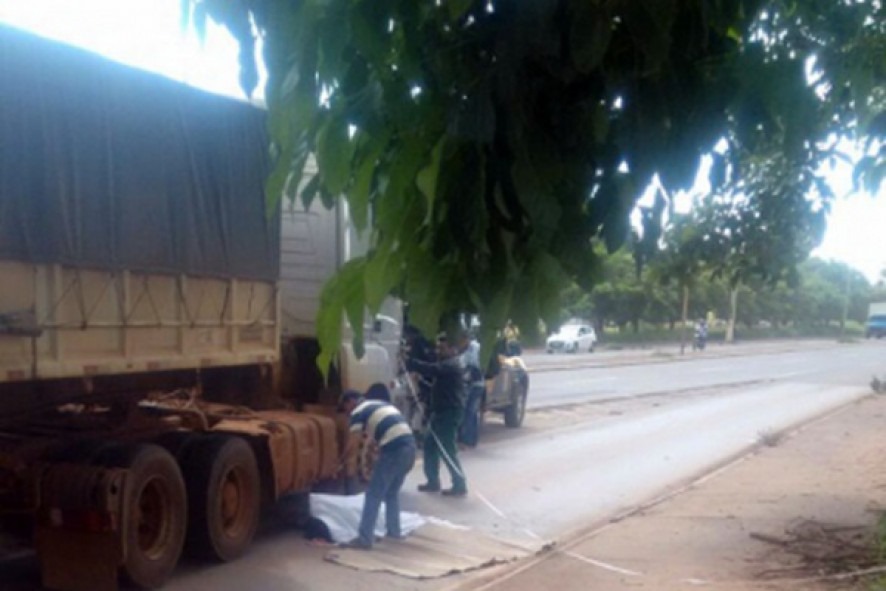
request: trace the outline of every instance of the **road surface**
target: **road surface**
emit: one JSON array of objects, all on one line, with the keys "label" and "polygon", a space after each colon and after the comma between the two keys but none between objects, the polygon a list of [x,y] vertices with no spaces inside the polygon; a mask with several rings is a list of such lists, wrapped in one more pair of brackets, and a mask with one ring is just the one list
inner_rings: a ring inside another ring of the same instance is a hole
[{"label": "road surface", "polygon": [[[837,347],[829,341],[802,341],[798,343],[747,343],[733,346],[712,344],[704,353],[689,353],[679,356],[677,347],[639,351],[626,351],[571,355],[546,355],[542,353],[529,353],[524,358],[532,374],[532,385],[528,408],[538,408],[634,396],[665,391],[682,390],[770,381],[809,381],[838,384],[857,385],[862,378],[869,380],[878,359],[882,359],[883,353],[875,341]],[[881,370],[886,371],[886,362]]]},{"label": "road surface", "polygon": [[[496,534],[559,540],[683,484],[748,449],[760,439],[817,416],[868,393],[868,382],[874,373],[886,373],[886,342],[802,345],[792,351],[762,345],[743,356],[725,356],[712,349],[703,355],[675,360],[664,354],[628,352],[558,359],[526,357],[531,369],[530,409],[523,429],[506,429],[496,417],[487,423],[480,446],[462,455],[471,493],[467,499],[454,500],[416,492],[415,487],[422,479],[420,468],[414,470],[403,491],[404,509],[443,518]],[[261,589],[278,590],[445,589],[468,575],[418,582],[385,574],[360,573],[322,561],[324,550],[307,545],[297,532],[280,532],[263,536],[247,556],[232,564],[206,568],[185,565],[167,588],[173,591]],[[27,562],[16,571],[28,577]]]}]

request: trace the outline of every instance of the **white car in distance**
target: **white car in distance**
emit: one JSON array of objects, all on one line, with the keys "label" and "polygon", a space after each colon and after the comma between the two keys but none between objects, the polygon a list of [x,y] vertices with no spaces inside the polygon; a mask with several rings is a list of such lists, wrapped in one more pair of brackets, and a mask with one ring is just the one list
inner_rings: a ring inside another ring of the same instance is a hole
[{"label": "white car in distance", "polygon": [[597,341],[597,336],[595,330],[591,325],[585,324],[569,324],[561,327],[558,332],[548,337],[546,344],[546,350],[548,354],[559,353],[576,353],[580,351],[584,351],[593,352]]}]

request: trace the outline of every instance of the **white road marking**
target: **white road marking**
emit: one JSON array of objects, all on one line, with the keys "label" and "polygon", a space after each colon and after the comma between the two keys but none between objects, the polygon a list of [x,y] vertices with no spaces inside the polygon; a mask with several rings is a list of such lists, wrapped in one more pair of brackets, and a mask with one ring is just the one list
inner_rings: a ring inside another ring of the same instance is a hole
[{"label": "white road marking", "polygon": [[481,493],[475,492],[474,494],[491,510],[500,517],[507,520],[507,516],[494,505]]},{"label": "white road marking", "polygon": [[[478,498],[491,510],[500,517],[506,520],[511,521],[506,515],[493,504],[481,493],[475,491],[474,494]],[[542,540],[541,536],[540,536],[528,528],[522,528],[522,531],[532,538],[538,540]]]}]

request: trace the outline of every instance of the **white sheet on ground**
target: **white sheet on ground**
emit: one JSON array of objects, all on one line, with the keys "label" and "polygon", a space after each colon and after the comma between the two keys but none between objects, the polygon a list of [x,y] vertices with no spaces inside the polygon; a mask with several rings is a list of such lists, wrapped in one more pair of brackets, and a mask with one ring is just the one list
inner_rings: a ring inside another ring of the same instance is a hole
[{"label": "white sheet on ground", "polygon": [[[310,512],[312,516],[321,520],[327,525],[334,542],[341,543],[349,541],[357,537],[365,494],[344,496],[342,495],[310,494]],[[406,536],[425,523],[425,519],[420,514],[401,511],[401,535]],[[386,532],[385,506],[382,502],[375,528],[375,536],[384,536]]]}]

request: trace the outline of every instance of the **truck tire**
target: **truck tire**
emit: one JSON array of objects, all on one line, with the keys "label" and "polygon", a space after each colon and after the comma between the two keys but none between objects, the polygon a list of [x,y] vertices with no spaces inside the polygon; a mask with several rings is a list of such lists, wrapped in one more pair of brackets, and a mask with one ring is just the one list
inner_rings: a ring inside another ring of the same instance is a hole
[{"label": "truck tire", "polygon": [[525,416],[526,404],[528,392],[528,384],[524,379],[518,381],[516,386],[517,392],[511,405],[507,407],[504,413],[504,421],[507,428],[519,428],[522,424]]},{"label": "truck tire", "polygon": [[169,431],[153,439],[153,443],[165,449],[175,458],[180,461],[190,444],[202,436],[198,433],[187,431]]},{"label": "truck tire", "polygon": [[187,500],[183,478],[175,459],[165,449],[153,444],[116,445],[103,451],[95,460],[96,465],[129,469],[130,475],[124,501],[124,557],[120,573],[134,586],[143,589],[153,589],[162,586],[172,573],[180,557],[185,539],[187,516]]},{"label": "truck tire", "polygon": [[201,558],[219,561],[231,561],[241,556],[250,545],[259,523],[261,504],[261,486],[256,458],[250,446],[241,437],[221,436],[209,436],[190,442],[181,462],[188,493],[189,522],[186,546],[189,554]]}]

